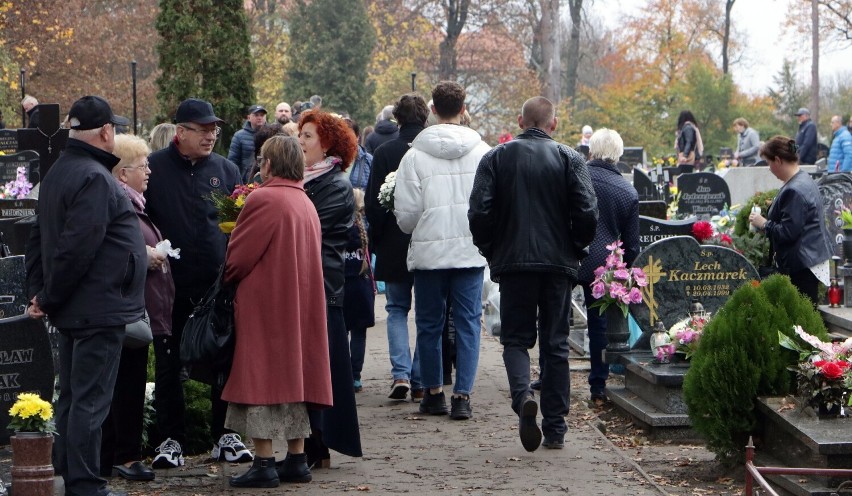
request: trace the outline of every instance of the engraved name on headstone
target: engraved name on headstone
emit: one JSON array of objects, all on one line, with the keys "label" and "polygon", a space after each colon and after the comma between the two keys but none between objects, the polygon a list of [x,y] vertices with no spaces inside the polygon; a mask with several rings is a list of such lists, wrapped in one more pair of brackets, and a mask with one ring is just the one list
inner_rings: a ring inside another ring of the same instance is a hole
[{"label": "engraved name on headstone", "polygon": [[726,205],[730,205],[731,197],[727,183],[720,177],[712,173],[697,173],[683,174],[678,177],[677,183],[680,196],[678,204],[678,215],[691,214],[703,219],[707,219],[719,213]]},{"label": "engraved name on headstone", "polygon": [[653,243],[660,240],[676,236],[692,236],[692,228],[697,219],[694,216],[684,220],[663,220],[639,215],[639,238],[640,250],[643,250]]}]

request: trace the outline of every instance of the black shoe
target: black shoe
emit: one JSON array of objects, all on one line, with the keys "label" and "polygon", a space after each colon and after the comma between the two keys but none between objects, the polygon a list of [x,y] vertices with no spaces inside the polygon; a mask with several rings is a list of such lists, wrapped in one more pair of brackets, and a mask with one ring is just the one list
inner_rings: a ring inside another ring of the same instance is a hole
[{"label": "black shoe", "polygon": [[137,461],[132,463],[129,468],[122,464],[113,466],[113,470],[121,477],[127,480],[136,481],[150,481],[155,479],[155,472],[146,466],[140,461]]},{"label": "black shoe", "polygon": [[559,437],[553,436],[555,437],[547,437],[541,442],[541,446],[550,449],[564,449],[564,437],[559,436]]},{"label": "black shoe", "polygon": [[541,391],[542,386],[542,382],[539,378],[538,380],[532,381],[530,384],[530,388],[533,390],[537,391]]},{"label": "black shoe", "polygon": [[451,396],[451,408],[449,417],[454,420],[466,420],[472,418],[472,409],[470,403],[470,398]]},{"label": "black shoe", "polygon": [[279,486],[279,480],[276,468],[274,457],[264,458],[266,457],[255,457],[251,467],[245,474],[235,477],[230,478],[230,486],[235,487],[262,488],[274,488]]},{"label": "black shoe", "polygon": [[445,396],[443,391],[437,394],[432,394],[428,389],[424,391],[424,397],[420,404],[419,409],[420,413],[424,413],[432,415],[444,415],[448,413],[448,410],[446,405]]},{"label": "black shoe", "polygon": [[523,447],[529,452],[535,451],[541,443],[542,438],[542,434],[537,424],[536,418],[538,409],[538,405],[532,397],[528,396],[523,403],[521,408],[519,426],[519,434]]},{"label": "black shoe", "polygon": [[330,453],[328,447],[323,443],[319,434],[312,434],[311,436],[305,439],[305,444],[304,446],[306,458],[306,462],[309,469],[330,468]]},{"label": "black shoe", "polygon": [[388,396],[389,399],[400,400],[405,400],[408,392],[410,388],[410,383],[406,380],[394,380],[390,394]]},{"label": "black shoe", "polygon": [[128,496],[128,492],[111,491],[109,492],[108,492],[106,496]]},{"label": "black shoe", "polygon": [[304,483],[311,482],[312,476],[307,461],[307,457],[306,453],[294,454],[288,452],[284,460],[276,463],[276,470],[280,482],[289,483]]}]

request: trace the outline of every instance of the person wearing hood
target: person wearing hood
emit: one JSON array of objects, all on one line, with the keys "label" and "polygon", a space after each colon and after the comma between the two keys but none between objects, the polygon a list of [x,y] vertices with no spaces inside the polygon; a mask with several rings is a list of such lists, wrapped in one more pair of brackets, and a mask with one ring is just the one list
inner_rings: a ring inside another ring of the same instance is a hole
[{"label": "person wearing hood", "polygon": [[386,142],[398,137],[399,133],[399,128],[396,122],[392,121],[394,105],[389,105],[384,107],[377,117],[375,126],[372,133],[366,138],[364,147],[367,153],[373,154],[378,147]]},{"label": "person wearing hood", "polygon": [[474,245],[467,218],[468,202],[479,161],[490,148],[476,131],[460,125],[466,94],[464,88],[454,82],[442,81],[434,89],[432,111],[438,118],[438,124],[428,127],[413,140],[411,148],[403,157],[397,173],[394,197],[394,212],[399,228],[412,236],[407,256],[407,268],[414,273],[415,316],[422,382],[425,390],[419,409],[421,413],[440,415],[448,413],[443,389],[442,338],[448,298],[451,302],[456,330],[457,370],[451,403],[450,418],[458,420],[470,419],[472,415],[470,400],[479,359],[481,300],[485,259]]},{"label": "person wearing hood", "polygon": [[254,136],[257,130],[261,128],[266,122],[267,111],[260,105],[254,105],[249,108],[243,128],[239,130],[234,134],[229,148],[228,159],[239,167],[242,180],[244,182],[248,181],[249,173],[256,164],[256,156],[255,151]]}]

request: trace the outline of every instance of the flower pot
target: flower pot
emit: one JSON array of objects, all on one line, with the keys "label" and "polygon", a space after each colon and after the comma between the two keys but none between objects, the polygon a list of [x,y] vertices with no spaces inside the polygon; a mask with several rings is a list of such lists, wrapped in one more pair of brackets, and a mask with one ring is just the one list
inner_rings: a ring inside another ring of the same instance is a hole
[{"label": "flower pot", "polygon": [[622,311],[617,305],[613,304],[608,307],[604,314],[606,318],[607,327],[606,332],[607,343],[606,351],[610,353],[621,353],[628,352],[630,348],[628,343],[630,335],[628,322]]},{"label": "flower pot", "polygon": [[829,408],[826,403],[821,402],[818,406],[818,418],[835,418],[841,415],[841,406],[842,405],[835,403]]},{"label": "flower pot", "polygon": [[11,471],[13,492],[17,495],[40,496],[54,496],[54,472],[51,458],[53,443],[53,435],[37,432],[18,432],[11,437],[12,457],[12,467]]}]

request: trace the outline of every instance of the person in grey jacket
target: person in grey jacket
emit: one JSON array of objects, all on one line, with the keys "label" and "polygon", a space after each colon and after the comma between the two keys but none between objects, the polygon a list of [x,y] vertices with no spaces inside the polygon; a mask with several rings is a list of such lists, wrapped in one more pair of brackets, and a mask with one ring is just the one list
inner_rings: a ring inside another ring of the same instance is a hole
[{"label": "person in grey jacket", "polygon": [[109,491],[100,473],[101,426],[107,416],[115,384],[126,325],[140,320],[144,313],[144,287],[147,262],[145,243],[131,201],[110,173],[119,160],[113,153],[116,125],[128,126],[128,119],[114,115],[107,101],[97,96],[86,96],[73,103],[68,115],[70,130],[67,146],[41,183],[37,220],[27,247],[28,292],[31,297],[30,317],[39,319],[47,315],[59,331],[59,397],[56,410],[57,432],[54,443],[54,468],[65,481],[65,494],[103,496],[122,494]]},{"label": "person in grey jacket", "polygon": [[810,111],[806,108],[800,108],[795,115],[799,124],[799,129],[796,136],[795,142],[798,147],[798,151],[799,163],[808,165],[816,163],[817,157],[817,129],[815,123],[811,120]]},{"label": "person in grey jacket", "polygon": [[752,225],[764,231],[770,242],[770,253],[773,266],[779,271],[789,276],[793,284],[817,306],[819,283],[829,284],[829,260],[833,252],[830,235],[824,220],[823,203],[818,187],[808,173],[799,168],[798,147],[792,139],[782,136],[774,136],[762,146],[760,155],[769,165],[771,173],[784,183],[769,210],[767,219],[756,213],[750,214],[749,220]]},{"label": "person in grey jacket", "polygon": [[733,121],[733,126],[738,134],[738,144],[736,152],[734,154],[734,158],[740,161],[742,166],[751,166],[755,164],[759,158],[760,141],[758,132],[753,128],[749,127],[748,121],[743,118],[738,118]]}]

